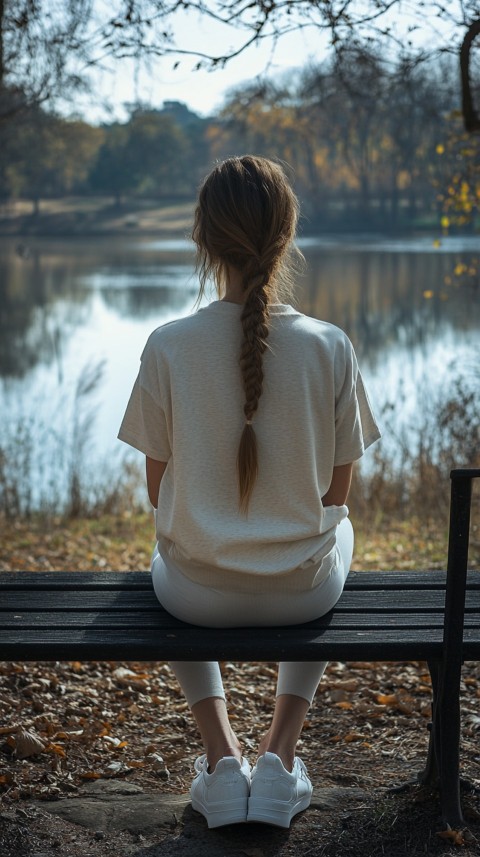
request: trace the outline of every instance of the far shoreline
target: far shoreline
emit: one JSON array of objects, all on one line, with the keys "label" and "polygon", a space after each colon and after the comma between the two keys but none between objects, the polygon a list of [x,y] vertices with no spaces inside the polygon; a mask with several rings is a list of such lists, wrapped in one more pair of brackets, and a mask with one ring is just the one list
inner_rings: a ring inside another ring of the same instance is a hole
[{"label": "far shoreline", "polygon": [[[0,206],[0,238],[13,238],[21,241],[35,238],[62,239],[109,237],[125,236],[152,239],[188,239],[191,235],[195,203],[194,199],[136,200],[129,199],[117,205],[110,198],[86,197],[68,197],[63,199],[42,200],[36,213],[30,200],[19,200]],[[438,217],[432,215],[418,219],[414,222],[399,221],[394,227],[377,213],[368,218],[360,218],[358,212],[347,212],[343,215],[321,220],[301,216],[299,232],[300,236],[372,234],[391,237],[412,237],[419,234],[428,234],[441,238],[442,232]],[[448,234],[475,235],[475,228],[471,225],[461,231],[450,229]]]}]

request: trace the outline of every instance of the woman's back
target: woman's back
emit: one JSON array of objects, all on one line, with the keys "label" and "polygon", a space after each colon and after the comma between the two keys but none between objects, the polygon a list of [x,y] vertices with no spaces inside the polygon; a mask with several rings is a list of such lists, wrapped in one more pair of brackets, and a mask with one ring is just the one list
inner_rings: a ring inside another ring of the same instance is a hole
[{"label": "woman's back", "polygon": [[[270,305],[268,347],[263,356],[264,377],[262,394],[255,417],[259,464],[247,515],[239,513],[236,467],[238,444],[244,421],[243,409],[244,395],[237,361],[243,333],[240,322],[242,306],[228,301],[217,301],[189,317],[166,325],[152,333],[142,357],[142,368],[119,435],[159,460],[168,462],[161,484],[157,520],[157,536],[164,550],[188,575],[213,585],[223,571],[252,575],[281,574],[292,571],[333,544],[332,528],[347,514],[346,507],[330,507],[325,514],[321,501],[331,483],[333,467],[359,458],[376,433],[351,345],[344,333],[332,325],[306,317],[286,304]],[[307,586],[306,571],[295,578],[295,587]],[[222,573],[222,585],[230,585]]]}]

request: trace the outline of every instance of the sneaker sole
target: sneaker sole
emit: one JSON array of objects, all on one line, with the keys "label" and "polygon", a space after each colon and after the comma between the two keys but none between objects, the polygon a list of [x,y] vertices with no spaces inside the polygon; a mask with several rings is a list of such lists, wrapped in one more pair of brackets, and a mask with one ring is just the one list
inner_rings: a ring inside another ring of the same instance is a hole
[{"label": "sneaker sole", "polygon": [[247,821],[247,814],[248,798],[239,799],[215,804],[211,804],[207,807],[202,803],[196,800],[192,799],[191,804],[193,809],[200,813],[205,817],[209,829],[231,824],[244,823]]},{"label": "sneaker sole", "polygon": [[293,816],[306,809],[310,805],[311,799],[311,795],[306,795],[301,798],[293,805],[287,801],[274,800],[262,798],[250,798],[248,806],[247,821],[264,823],[285,828],[289,828]]}]

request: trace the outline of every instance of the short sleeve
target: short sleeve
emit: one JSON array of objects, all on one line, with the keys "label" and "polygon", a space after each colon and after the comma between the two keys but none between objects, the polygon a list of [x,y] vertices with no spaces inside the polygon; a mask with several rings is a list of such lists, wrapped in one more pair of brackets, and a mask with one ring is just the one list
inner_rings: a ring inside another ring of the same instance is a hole
[{"label": "short sleeve", "polygon": [[159,370],[154,349],[147,343],[141,359],[141,367],[133,388],[119,432],[118,438],[155,460],[166,462],[171,456],[171,445],[166,415],[161,400],[161,384],[159,378]]},{"label": "short sleeve", "polygon": [[335,454],[334,465],[337,466],[358,460],[369,446],[379,439],[381,435],[373,413],[352,345],[347,338],[345,347],[342,382],[336,396],[335,429]]}]

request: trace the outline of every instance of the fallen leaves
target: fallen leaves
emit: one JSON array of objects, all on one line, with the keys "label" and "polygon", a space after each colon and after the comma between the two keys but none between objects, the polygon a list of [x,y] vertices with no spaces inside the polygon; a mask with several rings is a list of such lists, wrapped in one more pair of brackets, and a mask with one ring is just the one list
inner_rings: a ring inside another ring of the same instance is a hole
[{"label": "fallen leaves", "polygon": [[[185,794],[191,782],[193,758],[201,751],[198,733],[170,668],[164,663],[75,663],[0,664],[0,790],[7,805],[28,797],[47,799],[76,793],[85,783],[103,778],[126,778],[148,790]],[[299,750],[315,782],[324,785],[348,784],[383,787],[412,776],[424,762],[428,736],[426,720],[430,719],[431,682],[425,663],[331,663],[328,667],[302,734]],[[151,516],[57,523],[50,534],[17,521],[2,534],[2,568],[45,569],[71,568],[91,570],[90,556],[105,559],[105,569],[128,570],[149,567],[145,547],[152,539]],[[377,529],[357,529],[355,567],[438,568],[446,562],[445,533],[411,521]],[[232,719],[250,760],[254,761],[259,738],[267,729],[274,701],[276,665],[263,663],[240,664],[228,662],[222,665]],[[462,753],[469,763],[478,761],[480,664],[467,663],[463,670],[462,697],[463,722]],[[41,743],[29,746],[38,750],[20,759],[15,748],[21,729]],[[445,846],[463,847],[454,838],[460,831],[450,831]]]},{"label": "fallen leaves", "polygon": [[78,570],[148,570],[154,535],[151,516],[146,513],[133,516],[128,514],[112,516],[106,515],[97,519],[73,519],[68,521],[53,519],[51,528],[46,528],[41,518],[37,520],[5,522],[0,519],[0,539],[2,546],[2,557],[0,563],[0,570],[7,571],[19,569],[29,571],[72,568]]},{"label": "fallen leaves", "polygon": [[45,743],[37,734],[19,726],[14,735],[7,738],[7,743],[12,749],[17,759],[24,759],[42,752],[45,750]]},{"label": "fallen leaves", "polygon": [[396,710],[406,715],[410,715],[412,714],[416,704],[416,700],[402,689],[398,693],[383,694],[381,693],[376,695],[376,702],[380,705]]},{"label": "fallen leaves", "polygon": [[[27,796],[50,797],[79,787],[84,780],[135,775],[166,782],[171,778],[168,765],[186,756],[185,702],[169,668],[165,664],[141,665],[74,663],[56,664],[0,664],[0,717],[6,725],[0,728],[4,742],[0,747],[0,789],[9,800]],[[190,731],[192,741],[196,730],[191,722]]]},{"label": "fallen leaves", "polygon": [[447,829],[444,831],[437,832],[437,836],[452,843],[457,846],[466,846],[472,843],[475,840],[472,834],[467,828],[461,829],[454,829],[447,825]]}]

